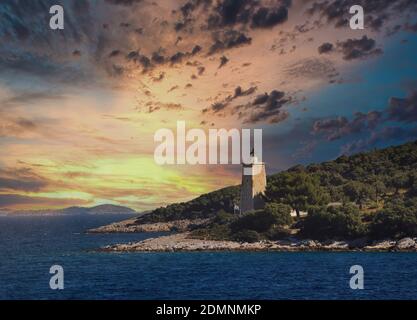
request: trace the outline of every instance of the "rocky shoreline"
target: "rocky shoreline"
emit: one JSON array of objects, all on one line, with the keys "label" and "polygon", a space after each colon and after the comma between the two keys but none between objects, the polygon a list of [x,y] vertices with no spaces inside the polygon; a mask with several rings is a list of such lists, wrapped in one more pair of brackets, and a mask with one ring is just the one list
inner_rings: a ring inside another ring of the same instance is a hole
[{"label": "rocky shoreline", "polygon": [[353,251],[376,252],[417,252],[417,238],[405,238],[398,241],[392,240],[375,241],[370,242],[366,239],[359,239],[352,241],[331,241],[321,242],[313,240],[299,240],[295,239],[274,241],[263,241],[252,243],[243,243],[231,241],[226,241],[204,240],[190,238],[189,232],[185,232],[161,237],[148,239],[138,242],[133,243],[112,245],[101,248],[100,251],[109,252],[183,252],[206,251],[274,251],[289,252],[312,251],[329,251],[340,252]]},{"label": "rocky shoreline", "polygon": [[151,223],[143,224],[136,224],[137,217],[133,218],[119,222],[113,223],[108,225],[93,229],[88,230],[87,233],[124,233],[147,232],[183,232],[189,230],[190,227],[195,226],[202,226],[209,221],[208,219],[186,220],[188,219],[181,220],[177,220],[170,222]]}]

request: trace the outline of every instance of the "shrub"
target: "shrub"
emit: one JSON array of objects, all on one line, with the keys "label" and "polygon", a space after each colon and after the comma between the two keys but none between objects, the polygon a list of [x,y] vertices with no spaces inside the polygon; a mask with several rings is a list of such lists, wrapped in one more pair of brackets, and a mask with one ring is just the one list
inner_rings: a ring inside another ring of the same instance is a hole
[{"label": "shrub", "polygon": [[261,210],[256,211],[250,212],[240,218],[231,224],[231,229],[235,232],[242,230],[253,230],[259,232],[264,232],[270,229],[275,222],[275,218],[273,214],[268,212]]},{"label": "shrub", "polygon": [[360,237],[366,234],[366,226],[362,221],[359,209],[353,205],[346,205],[339,207],[315,207],[311,208],[308,215],[301,225],[301,235],[305,237],[321,240],[339,238],[348,239]]},{"label": "shrub", "polygon": [[296,211],[298,216],[299,216],[300,211],[305,210],[311,205],[321,205],[329,202],[329,196],[320,185],[319,177],[316,175],[309,175],[300,167],[298,167],[283,173],[269,177],[266,192],[266,198],[272,201],[288,204]]},{"label": "shrub", "polygon": [[270,240],[279,240],[287,238],[291,236],[291,233],[289,229],[284,228],[280,226],[275,226],[270,229],[270,230],[266,232],[265,236]]},{"label": "shrub", "polygon": [[235,220],[236,220],[236,215],[234,215],[230,213],[225,212],[224,210],[220,210],[217,214],[213,221],[214,223],[221,224],[228,224]]},{"label": "shrub", "polygon": [[258,232],[257,232],[253,230],[241,230],[234,235],[233,240],[243,242],[247,242],[251,243],[259,241],[261,238]]},{"label": "shrub", "polygon": [[412,237],[417,235],[417,208],[413,199],[405,202],[398,200],[391,203],[387,204],[385,208],[376,214],[370,225],[370,234],[373,238],[380,239],[389,237],[394,238],[400,238],[408,236]]},{"label": "shrub", "polygon": [[214,224],[210,226],[210,227],[198,229],[191,232],[191,238],[200,239],[221,240],[230,240],[231,231],[228,225],[224,225]]},{"label": "shrub", "polygon": [[293,221],[293,220],[291,216],[291,209],[292,208],[287,205],[278,203],[267,203],[264,210],[267,214],[271,214],[274,218],[275,219],[274,224],[279,225],[277,226],[290,225]]}]

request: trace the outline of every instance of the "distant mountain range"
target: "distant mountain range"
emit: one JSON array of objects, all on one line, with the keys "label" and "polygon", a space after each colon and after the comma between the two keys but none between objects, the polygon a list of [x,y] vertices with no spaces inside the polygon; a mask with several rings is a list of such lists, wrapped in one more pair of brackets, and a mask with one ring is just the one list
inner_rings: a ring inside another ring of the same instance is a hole
[{"label": "distant mountain range", "polygon": [[86,215],[115,214],[136,214],[137,212],[132,209],[127,207],[108,204],[87,208],[85,207],[70,207],[62,209],[57,209],[35,210],[24,210],[5,213],[6,212],[0,212],[0,214],[17,215],[41,215],[45,216],[54,215]]}]

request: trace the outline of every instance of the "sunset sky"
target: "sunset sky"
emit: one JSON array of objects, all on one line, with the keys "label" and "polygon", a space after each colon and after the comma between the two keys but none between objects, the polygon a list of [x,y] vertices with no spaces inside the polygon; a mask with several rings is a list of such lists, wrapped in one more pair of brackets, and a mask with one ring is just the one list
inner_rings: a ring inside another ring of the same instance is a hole
[{"label": "sunset sky", "polygon": [[[124,205],[139,210],[147,210],[174,202],[189,200],[203,193],[240,182],[240,166],[158,166],[154,161],[154,132],[161,128],[175,128],[177,120],[186,121],[187,128],[262,128],[264,132],[264,158],[269,174],[300,164],[331,160],[343,154],[351,154],[417,139],[417,1],[413,0],[177,0],[164,1],[128,0],[1,0],[0,5],[0,210],[61,208],[74,205],[91,206],[106,203]],[[49,29],[49,7],[59,3],[65,8],[65,30]],[[365,30],[349,29],[349,7],[360,3],[365,9]]]}]

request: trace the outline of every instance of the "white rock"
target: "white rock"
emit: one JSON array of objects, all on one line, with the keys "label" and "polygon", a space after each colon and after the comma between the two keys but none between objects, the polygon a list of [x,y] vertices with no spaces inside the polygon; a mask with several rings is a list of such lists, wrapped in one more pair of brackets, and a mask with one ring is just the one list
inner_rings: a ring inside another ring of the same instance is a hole
[{"label": "white rock", "polygon": [[411,238],[407,238],[409,237],[399,240],[396,244],[396,248],[401,250],[414,248],[416,246],[416,242]]}]

